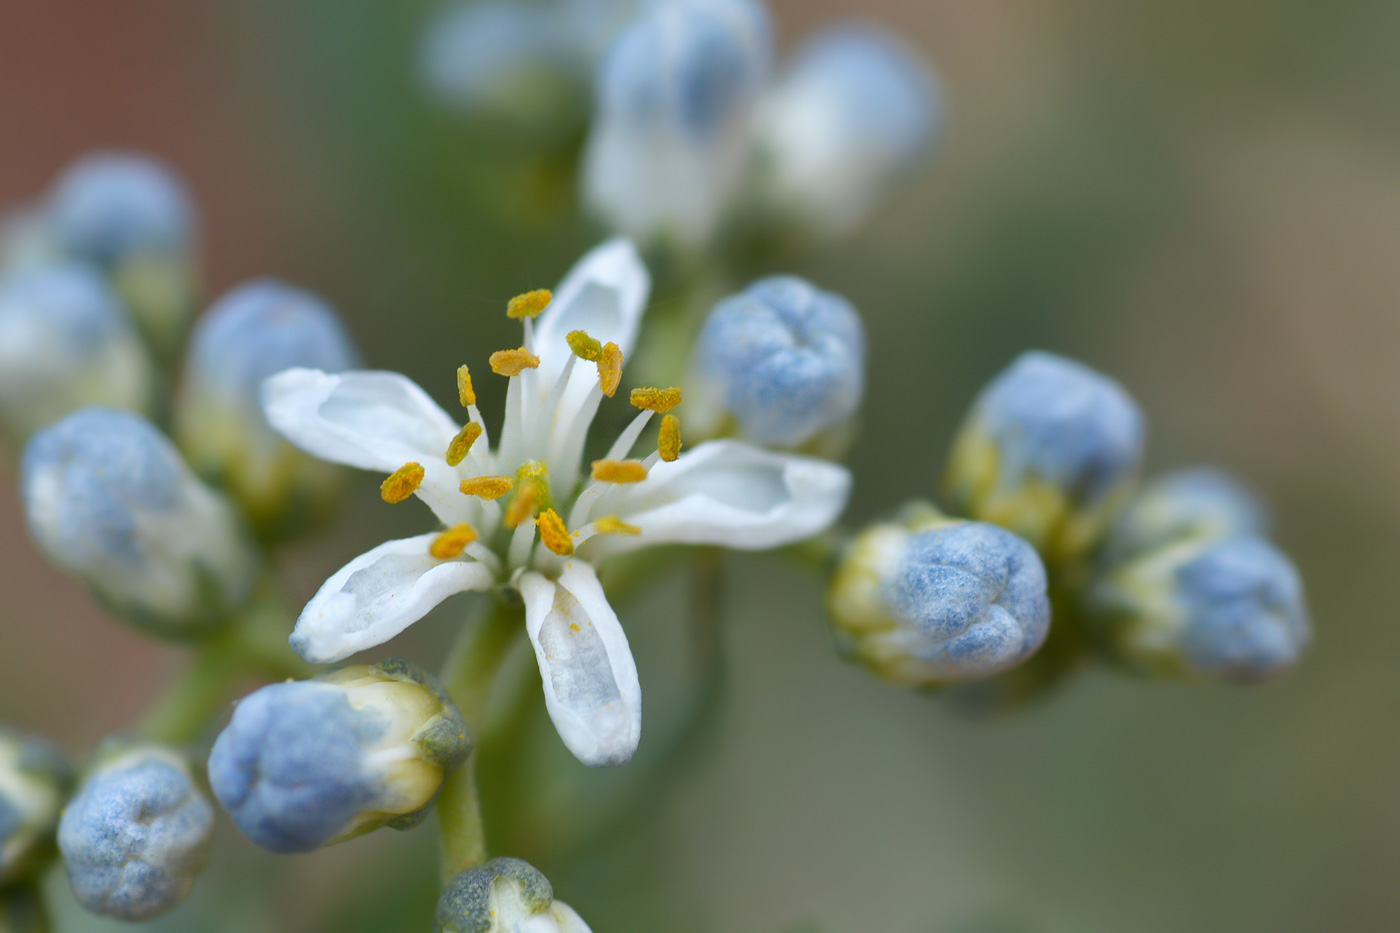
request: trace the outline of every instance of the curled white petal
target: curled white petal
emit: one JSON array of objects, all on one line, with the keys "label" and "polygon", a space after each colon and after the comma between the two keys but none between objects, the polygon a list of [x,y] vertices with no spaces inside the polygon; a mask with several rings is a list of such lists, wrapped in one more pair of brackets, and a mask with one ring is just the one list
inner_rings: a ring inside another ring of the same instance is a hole
[{"label": "curled white petal", "polygon": [[390,474],[408,462],[418,462],[425,468],[425,480],[417,493],[446,524],[471,520],[469,500],[458,493],[459,476],[445,461],[445,453],[459,427],[413,380],[393,372],[363,371],[329,374],[318,370],[295,368],[270,377],[262,386],[263,405],[270,424],[296,446],[321,459]]},{"label": "curled white petal", "polygon": [[592,567],[584,561],[570,560],[556,583],[536,572],[524,573],[519,584],[525,604],[527,631],[541,671],[547,708],[564,744],[584,764],[595,767],[625,764],[637,750],[641,727],[641,695],[637,672],[626,636],[599,583]]},{"label": "curled white petal", "polygon": [[314,663],[330,663],[388,641],[450,596],[463,591],[488,589],[493,583],[493,574],[485,565],[467,559],[440,560],[431,556],[429,548],[438,533],[431,533],[410,538],[389,541],[359,556],[329,578],[302,611],[290,640],[293,648],[305,659]]},{"label": "curled white petal", "polygon": [[619,491],[613,500],[624,520],[642,530],[639,536],[612,536],[596,540],[609,552],[662,543],[709,544],[751,550],[774,548],[810,537],[829,527],[845,507],[851,483],[849,471],[837,464],[815,458],[774,452],[736,441],[720,440],[702,443],[673,462],[657,462],[646,481]]}]

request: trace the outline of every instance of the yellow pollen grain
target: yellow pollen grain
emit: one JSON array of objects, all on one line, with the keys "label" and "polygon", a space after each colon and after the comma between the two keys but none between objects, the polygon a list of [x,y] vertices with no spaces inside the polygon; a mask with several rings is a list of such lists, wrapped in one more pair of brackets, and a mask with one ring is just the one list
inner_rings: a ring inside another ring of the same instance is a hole
[{"label": "yellow pollen grain", "polygon": [[508,302],[507,313],[508,317],[516,319],[525,318],[533,318],[539,315],[552,301],[552,292],[547,289],[538,289],[515,296]]},{"label": "yellow pollen grain", "polygon": [[535,369],[541,364],[538,357],[523,347],[519,348],[497,351],[489,356],[489,364],[495,374],[511,377],[517,376],[526,369]]},{"label": "yellow pollen grain", "polygon": [[613,515],[597,519],[592,523],[598,534],[613,535],[638,535],[642,532],[638,527],[624,522],[620,517]]},{"label": "yellow pollen grain", "polygon": [[596,480],[612,483],[636,483],[645,480],[648,474],[647,468],[641,461],[633,459],[612,460],[611,459],[593,461],[591,476]]},{"label": "yellow pollen grain", "polygon": [[581,627],[576,623],[570,623],[570,630],[576,632],[581,631]]},{"label": "yellow pollen grain", "polygon": [[430,547],[430,552],[433,557],[442,560],[452,559],[460,555],[468,545],[477,540],[478,535],[475,529],[469,524],[463,523],[454,526],[437,536]]},{"label": "yellow pollen grain", "polygon": [[483,432],[482,426],[475,422],[469,422],[456,436],[450,444],[445,456],[448,464],[455,467],[460,464],[469,452],[476,440],[480,438]]},{"label": "yellow pollen grain", "polygon": [[607,342],[602,348],[601,358],[597,361],[600,388],[604,395],[610,398],[614,396],[620,384],[622,372],[623,356],[619,346],[613,342]]},{"label": "yellow pollen grain", "polygon": [[381,495],[384,501],[393,504],[399,503],[410,497],[422,484],[425,474],[424,468],[418,462],[409,462],[385,479],[381,485]]},{"label": "yellow pollen grain", "polygon": [[586,361],[596,363],[602,358],[603,346],[598,340],[592,337],[582,330],[575,330],[568,333],[566,339],[570,348],[576,356]]},{"label": "yellow pollen grain", "polygon": [[464,494],[490,500],[498,499],[511,491],[514,486],[512,479],[506,476],[493,475],[476,477],[464,480],[459,485],[460,492]]},{"label": "yellow pollen grain", "polygon": [[457,385],[460,404],[465,408],[476,404],[477,400],[468,366],[462,364],[457,371]]},{"label": "yellow pollen grain", "polygon": [[660,427],[658,437],[658,450],[661,460],[668,462],[672,462],[678,459],[682,444],[679,418],[672,414],[667,414],[663,417]]},{"label": "yellow pollen grain", "polygon": [[561,556],[567,556],[573,553],[574,546],[564,521],[554,509],[546,509],[538,516],[536,523],[542,541],[549,550]]},{"label": "yellow pollen grain", "polygon": [[520,487],[508,506],[503,517],[503,524],[510,529],[514,529],[533,516],[538,505],[539,494],[534,484],[528,484]]},{"label": "yellow pollen grain", "polygon": [[630,398],[630,403],[639,409],[648,410],[663,414],[669,412],[680,404],[682,395],[680,388],[676,387],[661,388],[644,387],[631,389]]}]

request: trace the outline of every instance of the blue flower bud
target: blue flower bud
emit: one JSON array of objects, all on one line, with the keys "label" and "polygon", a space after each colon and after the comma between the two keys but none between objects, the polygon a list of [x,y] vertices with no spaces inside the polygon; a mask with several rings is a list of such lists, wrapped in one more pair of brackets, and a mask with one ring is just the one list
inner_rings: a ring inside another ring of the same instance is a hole
[{"label": "blue flower bud", "polygon": [[328,517],[342,487],[340,469],[294,448],[267,424],[260,396],[263,380],[288,368],[301,367],[337,372],[355,367],[359,358],[335,311],[319,297],[273,280],[258,280],[239,286],[216,302],[195,326],[185,366],[184,380],[176,411],[175,437],[196,472],[227,487],[242,504],[257,530],[267,537],[281,537]]},{"label": "blue flower bud", "polygon": [[461,872],[448,881],[438,902],[435,933],[558,933],[590,933],[590,929],[571,907],[554,899],[552,886],[542,873],[524,861],[513,858],[497,858],[477,867]]},{"label": "blue flower bud", "polygon": [[1301,581],[1291,560],[1261,537],[1242,536],[1229,538],[1189,538],[1149,552],[1105,572],[1087,591],[1086,607],[1101,639],[1118,662],[1142,673],[1157,676],[1195,677],[1247,682],[1268,678],[1293,666],[1310,639],[1310,625]]},{"label": "blue flower bud", "polygon": [[1217,539],[1246,535],[1266,535],[1268,530],[1267,510],[1255,494],[1227,473],[1209,466],[1176,471],[1155,479],[1137,492],[1115,520],[1104,541],[1100,561],[1108,565],[1115,565],[1159,547],[1191,539]]},{"label": "blue flower bud", "polygon": [[104,762],[89,776],[63,813],[57,837],[67,873],[77,901],[89,911],[127,921],[148,920],[175,907],[187,896],[206,858],[214,822],[214,810],[194,784],[188,766],[175,752],[150,745],[128,750]]},{"label": "blue flower bud", "polygon": [[1076,556],[1093,544],[1130,495],[1140,468],[1145,429],[1139,407],[1117,382],[1073,361],[1044,352],[1026,352],[981,392],[955,440],[945,481],[958,512],[1010,529],[1030,541],[1052,563]]},{"label": "blue flower bud", "polygon": [[453,4],[442,9],[430,22],[424,34],[419,58],[421,78],[426,88],[439,103],[467,113],[486,114],[513,122],[544,127],[562,118],[583,95],[589,60],[578,35],[561,11],[548,5],[491,0]]},{"label": "blue flower bud", "polygon": [[43,864],[43,856],[52,850],[54,832],[72,781],[71,769],[61,754],[45,741],[0,727],[0,887],[30,876]]},{"label": "blue flower bud", "polygon": [[707,417],[712,427],[726,414],[734,417],[744,438],[769,446],[798,447],[825,433],[838,433],[857,411],[863,394],[865,342],[861,319],[848,301],[833,293],[825,292],[796,277],[775,277],[756,282],[743,292],[723,300],[711,311],[698,339],[695,359],[699,391],[696,402],[697,427],[705,433]]},{"label": "blue flower bud", "polygon": [[216,740],[209,761],[209,777],[216,796],[249,840],[273,852],[306,852],[385,826],[408,829],[424,820],[444,780],[467,756],[472,748],[464,722],[444,691],[428,675],[404,661],[390,660],[374,666],[351,666],[313,680],[275,684],[262,688],[240,702],[229,725]]},{"label": "blue flower bud", "polygon": [[874,524],[855,539],[840,562],[829,586],[827,603],[843,651],[889,681],[902,685],[928,687],[988,677],[1021,664],[1041,646],[1049,630],[1050,612],[1045,569],[1033,548],[1019,537],[991,524],[944,519],[929,506],[914,504],[898,521]]},{"label": "blue flower bud", "polygon": [[86,265],[61,262],[35,265],[0,281],[0,412],[14,436],[23,437],[84,405],[99,404],[136,411],[148,410],[153,397],[153,372],[149,356],[126,312],[98,273]]},{"label": "blue flower bud", "polygon": [[189,314],[195,286],[195,215],[183,183],[162,163],[144,155],[116,152],[97,152],[79,159],[57,180],[48,200],[49,220],[55,240],[68,255],[93,263],[107,271],[144,330],[159,346],[169,349],[178,337]]},{"label": "blue flower bud", "polygon": [[732,201],[746,167],[752,143],[751,123],[755,102],[767,74],[772,54],[771,29],[764,9],[753,0],[666,0],[650,5],[636,21],[618,36],[601,64],[595,90],[595,114],[585,157],[583,184],[586,203],[615,230],[643,242],[669,241],[684,248],[697,248],[710,239]]},{"label": "blue flower bud", "polygon": [[832,238],[846,233],[866,218],[884,194],[931,151],[942,116],[942,101],[936,79],[917,54],[892,34],[870,24],[846,23],[816,35],[799,51],[788,73],[773,88],[760,110],[758,125],[764,159],[764,196],[798,235]]},{"label": "blue flower bud", "polygon": [[86,582],[104,604],[127,620],[159,635],[190,635],[221,621],[249,595],[257,562],[228,503],[194,477],[169,441],[147,421],[131,413],[86,407],[32,436],[22,459],[22,492],[31,536],[54,564]]}]

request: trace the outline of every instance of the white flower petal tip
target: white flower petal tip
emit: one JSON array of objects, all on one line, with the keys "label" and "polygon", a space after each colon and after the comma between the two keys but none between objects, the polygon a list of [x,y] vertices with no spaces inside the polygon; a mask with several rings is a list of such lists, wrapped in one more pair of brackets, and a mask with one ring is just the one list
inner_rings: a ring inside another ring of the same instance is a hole
[{"label": "white flower petal tip", "polygon": [[322,459],[370,470],[391,471],[410,461],[426,458],[440,460],[459,427],[417,384],[396,372],[360,371],[332,374],[313,369],[293,368],[270,377],[262,385],[263,406],[270,424],[296,446]]},{"label": "white flower petal tip", "polygon": [[540,668],[548,710],[563,742],[582,763],[591,767],[618,766],[629,762],[639,745],[641,729],[641,691],[635,664],[624,632],[590,564],[575,559],[567,563],[557,582],[533,572],[523,574],[519,585],[525,602],[527,631]]},{"label": "white flower petal tip", "polygon": [[555,291],[554,300],[536,322],[536,343],[544,367],[550,364],[554,370],[562,369],[568,353],[566,338],[570,331],[583,330],[600,342],[615,342],[626,356],[633,349],[651,288],[650,275],[634,244],[625,238],[615,238],[604,242],[585,255],[570,271]]},{"label": "white flower petal tip", "polygon": [[643,533],[632,539],[617,539],[617,547],[671,543],[709,544],[747,550],[769,549],[797,542],[822,532],[836,520],[845,507],[851,487],[851,475],[845,467],[821,459],[770,451],[737,441],[721,440],[702,443],[673,462],[656,464],[648,480],[636,489],[636,506],[626,513],[626,521],[639,527]]},{"label": "white flower petal tip", "polygon": [[433,533],[387,542],[356,558],[328,579],[302,612],[289,642],[297,653],[311,663],[331,663],[389,640],[450,596],[463,591],[488,589],[495,580],[487,566],[470,560],[440,560],[431,556],[429,549],[438,533]]}]

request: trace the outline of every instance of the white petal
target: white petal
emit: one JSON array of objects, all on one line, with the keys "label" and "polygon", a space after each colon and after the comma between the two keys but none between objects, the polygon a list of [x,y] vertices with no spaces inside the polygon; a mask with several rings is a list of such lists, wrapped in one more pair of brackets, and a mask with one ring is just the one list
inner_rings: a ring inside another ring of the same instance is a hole
[{"label": "white petal", "polygon": [[393,372],[363,371],[334,374],[299,368],[285,371],[267,379],[262,386],[263,403],[270,424],[299,448],[322,459],[388,474],[413,461],[425,468],[425,481],[417,493],[446,524],[471,520],[469,498],[460,495],[458,473],[446,463],[445,454],[459,427],[413,380]]},{"label": "white petal", "polygon": [[[602,343],[615,342],[626,357],[634,347],[651,288],[650,276],[634,245],[626,239],[612,239],[591,250],[575,265],[555,291],[552,303],[535,322],[534,348],[541,361],[533,382],[539,392],[546,395],[561,373],[571,353],[566,340],[568,332],[581,329]],[[558,409],[558,420],[550,434],[566,428],[578,414],[590,388],[599,382],[595,365],[579,364],[575,368]]]},{"label": "white petal", "polygon": [[331,663],[389,640],[450,596],[463,591],[489,589],[494,577],[486,565],[466,559],[440,560],[430,556],[429,548],[437,532],[406,539],[392,540],[356,558],[328,579],[302,612],[289,642],[303,658],[314,663]]},{"label": "white petal", "polygon": [[556,583],[535,572],[523,574],[519,585],[525,602],[527,631],[541,671],[548,711],[565,745],[581,762],[592,767],[622,765],[632,758],[640,740],[641,698],[638,676],[626,636],[599,583],[591,564],[571,559]]},{"label": "white petal", "polygon": [[773,548],[808,538],[826,529],[843,511],[852,481],[848,470],[837,464],[816,458],[773,452],[737,441],[723,440],[702,443],[675,461],[656,463],[645,482],[619,489],[605,510],[614,504],[625,521],[641,529],[640,536],[609,536],[592,539],[607,553],[660,543],[710,544],[753,550]]}]

